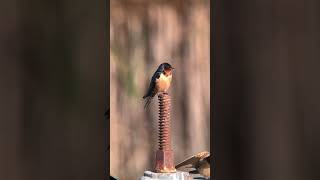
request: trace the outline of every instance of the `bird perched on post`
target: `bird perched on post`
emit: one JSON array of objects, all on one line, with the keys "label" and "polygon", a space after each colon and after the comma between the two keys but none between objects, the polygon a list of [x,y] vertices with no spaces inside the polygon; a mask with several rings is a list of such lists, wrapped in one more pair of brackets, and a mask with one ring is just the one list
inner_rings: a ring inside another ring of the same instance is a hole
[{"label": "bird perched on post", "polygon": [[162,63],[153,75],[147,92],[144,97],[142,98],[147,100],[146,101],[145,108],[149,105],[153,97],[159,92],[161,92],[166,93],[168,89],[170,86],[172,78],[172,71],[174,68],[168,63]]},{"label": "bird perched on post", "polygon": [[187,159],[175,166],[176,170],[177,169],[184,166],[187,168],[193,168],[196,170],[189,171],[189,173],[194,174],[199,174],[207,178],[211,177],[210,176],[210,153],[206,151],[203,151]]}]

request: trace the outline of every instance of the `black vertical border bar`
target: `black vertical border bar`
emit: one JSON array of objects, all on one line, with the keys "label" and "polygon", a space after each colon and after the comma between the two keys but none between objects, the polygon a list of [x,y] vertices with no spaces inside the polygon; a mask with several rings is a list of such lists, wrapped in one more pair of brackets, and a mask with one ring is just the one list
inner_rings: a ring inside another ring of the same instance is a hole
[{"label": "black vertical border bar", "polygon": [[106,74],[105,75],[106,79],[105,86],[105,104],[104,125],[105,133],[104,142],[104,169],[104,173],[105,179],[110,179],[110,2],[109,0],[105,0],[105,30],[106,28],[104,40],[105,38],[105,55],[106,63],[105,70]]}]

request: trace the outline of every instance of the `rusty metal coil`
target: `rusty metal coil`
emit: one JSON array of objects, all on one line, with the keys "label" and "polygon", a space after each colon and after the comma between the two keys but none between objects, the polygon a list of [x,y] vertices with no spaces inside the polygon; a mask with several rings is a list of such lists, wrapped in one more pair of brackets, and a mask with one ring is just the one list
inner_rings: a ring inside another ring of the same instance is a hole
[{"label": "rusty metal coil", "polygon": [[159,150],[167,150],[171,149],[171,142],[170,123],[170,110],[171,100],[169,95],[165,93],[158,95],[159,105],[159,133],[158,137],[159,143]]}]

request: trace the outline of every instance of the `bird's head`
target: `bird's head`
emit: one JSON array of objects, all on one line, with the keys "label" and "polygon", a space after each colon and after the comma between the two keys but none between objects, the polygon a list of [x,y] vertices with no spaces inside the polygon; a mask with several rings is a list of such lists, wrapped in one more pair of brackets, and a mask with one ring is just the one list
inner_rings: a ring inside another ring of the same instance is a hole
[{"label": "bird's head", "polygon": [[172,74],[172,70],[175,69],[168,63],[163,63],[159,66],[158,70],[162,72],[167,75],[171,75]]}]

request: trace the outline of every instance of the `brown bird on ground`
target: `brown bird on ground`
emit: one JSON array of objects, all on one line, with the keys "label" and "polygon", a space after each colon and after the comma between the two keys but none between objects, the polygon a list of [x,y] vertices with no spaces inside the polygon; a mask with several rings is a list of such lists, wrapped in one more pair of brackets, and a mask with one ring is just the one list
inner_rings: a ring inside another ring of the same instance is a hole
[{"label": "brown bird on ground", "polygon": [[177,169],[181,167],[189,168],[193,168],[196,170],[189,171],[189,173],[194,174],[199,174],[207,178],[210,178],[210,153],[206,151],[204,151],[199,153],[187,159],[175,166],[176,170]]}]

